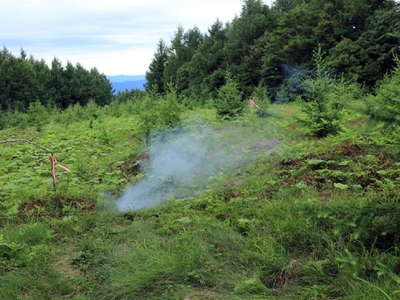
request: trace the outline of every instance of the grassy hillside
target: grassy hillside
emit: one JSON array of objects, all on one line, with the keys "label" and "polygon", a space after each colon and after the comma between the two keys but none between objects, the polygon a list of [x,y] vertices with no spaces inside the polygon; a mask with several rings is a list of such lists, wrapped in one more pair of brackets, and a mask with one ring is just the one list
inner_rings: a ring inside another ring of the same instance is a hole
[{"label": "grassy hillside", "polygon": [[[182,112],[182,128],[189,128],[200,121],[218,132],[225,128],[236,134],[230,137],[221,135],[221,139],[246,140],[249,132],[259,139],[248,153],[253,159],[213,176],[206,187],[185,201],[177,200],[149,210],[120,212],[115,209],[115,202],[128,184],[136,182],[143,177],[137,164],[146,154],[146,148],[141,141],[141,121],[128,104],[101,109],[70,110],[51,117],[48,125],[37,121],[36,125],[23,128],[14,127],[0,131],[0,140],[22,138],[31,140],[51,149],[61,164],[71,169],[70,174],[57,169],[58,179],[56,190],[51,185],[49,154],[29,144],[0,144],[0,299],[335,299],[397,299],[400,294],[400,269],[399,246],[400,211],[398,207],[400,168],[398,148],[383,138],[363,114],[347,112],[344,118],[344,128],[338,136],[319,139],[309,137],[297,118],[303,114],[296,104],[272,105],[267,118],[260,118],[250,108],[236,121],[221,121],[213,109],[203,108]],[[278,147],[268,148],[262,143],[273,139]]]}]

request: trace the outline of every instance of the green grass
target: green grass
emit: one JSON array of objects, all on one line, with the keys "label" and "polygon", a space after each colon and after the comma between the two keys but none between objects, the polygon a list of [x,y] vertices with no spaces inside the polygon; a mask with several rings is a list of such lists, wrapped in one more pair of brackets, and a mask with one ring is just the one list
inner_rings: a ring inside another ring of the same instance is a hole
[{"label": "green grass", "polygon": [[60,163],[70,168],[71,174],[58,170],[59,180],[56,191],[51,187],[49,156],[28,144],[1,144],[0,152],[0,299],[317,299],[396,299],[400,294],[400,260],[399,251],[400,211],[398,207],[400,176],[399,154],[396,148],[385,143],[379,135],[369,133],[373,128],[362,115],[351,113],[346,116],[344,131],[337,136],[319,140],[305,135],[305,130],[295,120],[302,114],[296,104],[272,106],[270,118],[258,118],[250,111],[233,123],[218,120],[214,110],[205,108],[182,112],[182,124],[187,127],[194,126],[200,119],[214,129],[230,128],[224,138],[233,140],[238,133],[253,132],[262,139],[279,138],[280,147],[226,174],[219,174],[205,191],[186,201],[172,201],[157,208],[142,211],[119,213],[113,209],[114,200],[128,183],[135,182],[140,176],[132,166],[143,149],[137,115],[105,113],[93,120],[83,118],[65,125],[55,120],[39,129],[34,126],[23,129],[11,128],[0,131],[0,139],[26,138],[53,149]]}]

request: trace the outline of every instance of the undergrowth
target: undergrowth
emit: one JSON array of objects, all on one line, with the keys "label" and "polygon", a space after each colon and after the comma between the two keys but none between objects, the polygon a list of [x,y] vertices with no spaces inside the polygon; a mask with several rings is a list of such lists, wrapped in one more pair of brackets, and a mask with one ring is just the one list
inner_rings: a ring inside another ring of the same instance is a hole
[{"label": "undergrowth", "polygon": [[[148,127],[138,113],[138,104],[127,102],[100,108],[92,104],[85,108],[76,106],[50,116],[48,124],[37,123],[0,130],[0,139],[25,137],[53,149],[59,161],[71,169],[71,173],[58,172],[59,180],[55,191],[51,186],[49,156],[28,144],[0,144],[0,299],[320,299],[396,299],[400,294],[400,267],[399,250],[400,210],[398,206],[400,178],[399,150],[388,142],[388,135],[370,134],[370,130],[380,130],[380,126],[367,122],[369,118],[361,113],[343,113],[340,134],[322,139],[306,136],[307,129],[296,122],[296,118],[303,115],[297,104],[273,105],[268,108],[268,118],[258,118],[252,110],[247,109],[234,121],[235,126],[251,128],[279,141],[279,148],[242,167],[216,177],[211,186],[193,199],[172,201],[157,208],[139,211],[116,212],[114,208],[115,199],[128,183],[135,182],[142,176],[138,162],[147,158],[143,144]],[[229,122],[218,119],[214,109],[197,108],[178,114],[168,114],[153,126],[157,129],[194,124],[199,118],[217,130]],[[148,100],[141,104],[149,109],[158,102]]]}]

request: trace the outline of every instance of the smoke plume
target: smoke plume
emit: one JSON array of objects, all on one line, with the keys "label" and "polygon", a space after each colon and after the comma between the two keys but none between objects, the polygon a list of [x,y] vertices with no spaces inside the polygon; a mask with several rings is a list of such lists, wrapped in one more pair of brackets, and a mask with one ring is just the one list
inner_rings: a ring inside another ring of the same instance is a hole
[{"label": "smoke plume", "polygon": [[196,192],[204,189],[213,181],[213,177],[233,170],[257,158],[259,154],[267,152],[276,147],[279,142],[275,139],[264,139],[250,128],[242,127],[238,128],[233,127],[213,130],[203,125],[195,128],[170,132],[153,138],[150,144],[149,159],[142,167],[146,177],[134,185],[127,188],[123,195],[117,200],[117,209],[121,211],[149,208],[157,206],[171,199],[178,199],[192,197]]}]

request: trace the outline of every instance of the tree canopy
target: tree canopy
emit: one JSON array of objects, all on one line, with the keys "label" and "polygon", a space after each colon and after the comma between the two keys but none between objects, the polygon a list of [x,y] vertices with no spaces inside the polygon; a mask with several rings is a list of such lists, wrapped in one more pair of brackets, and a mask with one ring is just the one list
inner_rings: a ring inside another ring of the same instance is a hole
[{"label": "tree canopy", "polygon": [[147,74],[148,88],[155,84],[156,91],[162,93],[166,91],[166,84],[173,84],[181,95],[215,97],[219,88],[225,84],[224,74],[228,71],[239,85],[239,89],[246,95],[250,95],[255,87],[264,87],[273,100],[277,100],[277,95],[290,78],[286,69],[313,70],[312,52],[319,47],[326,53],[326,62],[331,72],[356,81],[371,88],[389,72],[393,69],[395,56],[399,54],[400,30],[400,6],[393,0],[277,0],[270,7],[259,0],[245,0],[240,14],[229,23],[223,24],[218,21],[211,25],[207,33],[200,33],[197,28],[186,30],[179,26],[169,45],[160,42]]},{"label": "tree canopy", "polygon": [[78,103],[82,105],[86,104],[91,100],[102,106],[110,102],[112,95],[112,89],[111,84],[104,74],[100,74],[97,69],[86,70],[80,64],[74,65],[69,63],[64,67],[56,58],[52,61],[51,66],[47,65],[44,60],[37,60],[32,57],[28,57],[22,49],[19,57],[12,54],[5,48],[0,51],[0,110],[26,110],[30,104],[39,101],[44,105],[52,105],[64,109],[69,105]]}]

